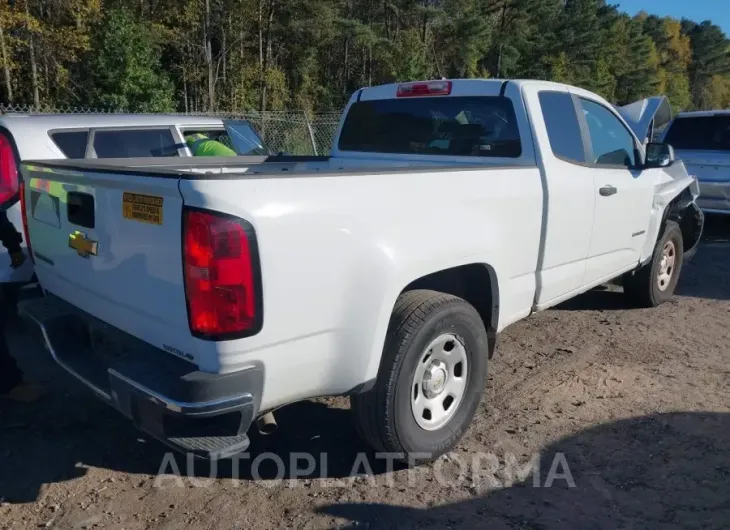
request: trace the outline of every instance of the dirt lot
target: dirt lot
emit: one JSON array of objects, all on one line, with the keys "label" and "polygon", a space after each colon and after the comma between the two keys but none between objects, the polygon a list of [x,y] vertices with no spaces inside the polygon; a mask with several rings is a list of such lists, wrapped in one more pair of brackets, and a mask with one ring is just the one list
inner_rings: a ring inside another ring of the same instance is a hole
[{"label": "dirt lot", "polygon": [[[279,433],[272,437],[254,436],[248,462],[222,464],[217,470],[197,463],[191,469],[184,459],[165,460],[166,448],[136,432],[126,420],[93,398],[51,364],[46,355],[17,332],[11,342],[31,375],[47,383],[51,395],[40,404],[25,407],[0,403],[0,528],[270,528],[581,528],[719,528],[730,527],[730,222],[713,218],[708,229],[708,240],[684,271],[677,297],[657,310],[630,310],[616,289],[595,290],[564,305],[514,325],[503,334],[490,370],[489,386],[475,423],[456,451],[436,464],[415,470],[389,470],[385,459],[357,457],[365,449],[353,432],[345,399],[322,400],[290,406],[278,413]],[[288,479],[308,461],[290,461],[298,453],[310,453],[317,459],[310,477]],[[173,464],[186,477],[176,481]],[[273,454],[283,459],[282,469],[277,468]],[[163,463],[167,476],[156,478]]]}]

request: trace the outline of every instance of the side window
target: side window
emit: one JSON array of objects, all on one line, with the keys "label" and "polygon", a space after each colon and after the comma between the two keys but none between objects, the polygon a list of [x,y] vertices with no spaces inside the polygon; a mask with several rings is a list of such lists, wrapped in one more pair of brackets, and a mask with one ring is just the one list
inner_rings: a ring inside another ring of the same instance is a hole
[{"label": "side window", "polygon": [[556,157],[570,162],[585,163],[586,159],[583,141],[573,99],[568,92],[542,91],[539,95],[540,104],[545,122],[552,151]]},{"label": "side window", "polygon": [[65,156],[70,159],[81,159],[85,158],[85,154],[88,138],[88,131],[70,131],[68,132],[56,132],[51,134],[51,138]]},{"label": "side window", "polygon": [[227,147],[232,148],[231,140],[228,135],[227,131],[224,129],[197,129],[184,129],[182,133],[185,139],[192,135],[202,135],[210,139],[221,143]]},{"label": "side window", "polygon": [[169,129],[131,129],[107,131],[103,130],[96,130],[94,136],[94,150],[98,158],[134,158],[157,157],[179,157],[178,148]]},{"label": "side window", "polygon": [[592,162],[599,166],[614,166],[635,167],[636,159],[636,144],[633,136],[616,116],[604,106],[590,100],[580,99],[588,127],[592,146],[593,158]]},{"label": "side window", "polygon": [[224,125],[229,136],[233,148],[238,155],[250,156],[255,155],[267,155],[268,153],[262,140],[249,122],[244,120],[224,120]]}]

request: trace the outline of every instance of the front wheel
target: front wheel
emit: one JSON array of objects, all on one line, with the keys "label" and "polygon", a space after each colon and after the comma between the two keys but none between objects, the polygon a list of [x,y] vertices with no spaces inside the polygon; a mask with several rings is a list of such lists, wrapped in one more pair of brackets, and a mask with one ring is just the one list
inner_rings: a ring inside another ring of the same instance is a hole
[{"label": "front wheel", "polygon": [[363,438],[376,450],[399,455],[397,459],[412,464],[432,461],[453,448],[465,432],[474,416],[484,390],[487,373],[488,345],[487,334],[479,314],[469,303],[455,296],[427,290],[414,290],[402,294],[397,301],[389,326],[380,367],[374,389],[351,397],[351,402],[358,430]]},{"label": "front wheel", "polygon": [[664,227],[664,231],[654,250],[652,260],[637,271],[624,277],[624,292],[635,304],[641,307],[655,307],[667,301],[673,296],[679,277],[683,262],[683,241],[681,229],[676,222],[668,221]]}]

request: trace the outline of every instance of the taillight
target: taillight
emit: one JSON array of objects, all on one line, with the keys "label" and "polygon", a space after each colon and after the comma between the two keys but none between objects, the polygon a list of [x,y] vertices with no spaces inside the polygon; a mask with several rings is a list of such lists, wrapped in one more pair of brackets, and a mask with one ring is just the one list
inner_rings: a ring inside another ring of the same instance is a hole
[{"label": "taillight", "polygon": [[195,209],[185,209],[183,214],[184,276],[190,331],[197,337],[211,339],[238,338],[253,335],[262,328],[262,304],[261,283],[255,234],[252,226],[244,220],[223,214]]},{"label": "taillight", "polygon": [[27,215],[27,209],[25,193],[25,183],[21,182],[19,185],[20,200],[21,206],[21,211],[23,227],[25,242],[31,259],[34,263],[34,258],[33,254],[29,235]]},{"label": "taillight", "polygon": [[9,139],[4,135],[0,133],[0,207],[5,206],[16,199],[19,189],[18,166],[15,151]]},{"label": "taillight", "polygon": [[409,83],[399,84],[397,90],[397,97],[435,96],[436,95],[450,95],[452,88],[452,81],[440,80],[438,81],[415,82]]}]

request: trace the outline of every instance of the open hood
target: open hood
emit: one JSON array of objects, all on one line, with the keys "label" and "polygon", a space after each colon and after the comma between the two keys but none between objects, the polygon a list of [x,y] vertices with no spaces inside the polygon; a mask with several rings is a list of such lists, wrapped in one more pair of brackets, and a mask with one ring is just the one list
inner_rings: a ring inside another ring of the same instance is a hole
[{"label": "open hood", "polygon": [[642,142],[651,141],[655,131],[670,122],[672,118],[672,113],[669,101],[665,96],[656,96],[637,101],[628,105],[616,108],[621,115],[637,136]]}]

